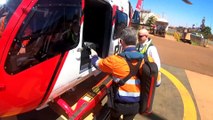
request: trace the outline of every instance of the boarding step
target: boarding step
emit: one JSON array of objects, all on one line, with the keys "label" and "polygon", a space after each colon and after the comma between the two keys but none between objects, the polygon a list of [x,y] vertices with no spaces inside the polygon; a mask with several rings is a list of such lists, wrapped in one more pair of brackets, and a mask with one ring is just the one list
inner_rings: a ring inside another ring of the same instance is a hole
[{"label": "boarding step", "polygon": [[[83,83],[82,84],[79,88],[79,86],[76,86],[75,91],[70,92],[70,91],[61,96],[57,98],[52,102],[49,105],[54,111],[60,115],[62,115],[68,119],[71,120],[80,120],[87,116],[87,115],[95,110],[94,108],[102,104],[101,102],[106,95],[107,91],[107,87],[108,88],[111,86],[112,82],[111,77],[103,73],[100,74],[95,77],[91,77]],[[95,83],[94,85],[88,85],[93,82]],[[98,81],[96,82],[93,81]],[[82,93],[83,91],[83,95]]]}]

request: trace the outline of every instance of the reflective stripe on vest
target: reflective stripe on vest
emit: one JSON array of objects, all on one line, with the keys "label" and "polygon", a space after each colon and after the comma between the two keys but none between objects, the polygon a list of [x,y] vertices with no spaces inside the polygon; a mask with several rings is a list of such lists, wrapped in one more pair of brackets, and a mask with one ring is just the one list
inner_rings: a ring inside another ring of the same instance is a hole
[{"label": "reflective stripe on vest", "polygon": [[147,54],[147,51],[150,46],[153,46],[152,42],[148,43],[150,44],[146,44],[140,52],[140,53],[145,54]]},{"label": "reflective stripe on vest", "polygon": [[[98,63],[97,65],[100,70],[104,72],[111,73],[113,72],[112,77],[113,75],[113,80],[117,83],[120,78],[121,80],[129,74],[129,67],[126,61],[123,57],[117,55],[113,55],[103,59],[99,59]],[[119,87],[118,90],[118,96],[122,97],[122,100],[124,96],[126,101],[127,102],[137,102],[138,98],[140,95],[140,81],[136,76],[132,76],[124,85]],[[129,100],[129,97],[131,97],[131,101],[127,101]],[[132,101],[134,97],[135,99],[136,100]],[[136,62],[133,64],[137,64],[137,60]]]}]

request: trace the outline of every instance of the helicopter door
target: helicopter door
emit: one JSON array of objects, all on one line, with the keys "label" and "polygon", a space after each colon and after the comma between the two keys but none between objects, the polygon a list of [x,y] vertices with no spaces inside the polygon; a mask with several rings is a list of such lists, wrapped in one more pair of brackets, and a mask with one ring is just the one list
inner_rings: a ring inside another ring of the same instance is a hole
[{"label": "helicopter door", "polygon": [[86,71],[92,67],[90,63],[91,62],[89,57],[90,53],[90,48],[91,48],[95,49],[100,57],[105,57],[108,55],[109,49],[110,39],[111,35],[112,23],[112,9],[110,4],[106,2],[102,1],[86,0],[85,3],[84,17],[83,36],[83,43],[82,45],[83,49],[81,57],[81,66],[80,70],[81,74],[82,72]]},{"label": "helicopter door", "polygon": [[120,39],[119,40],[122,30],[127,26],[128,22],[128,15],[125,13],[117,9],[116,11],[115,20],[114,32],[112,38],[113,36],[113,41],[112,39],[110,49],[111,53],[109,54],[114,54],[122,52],[121,51],[121,46],[119,41]]}]

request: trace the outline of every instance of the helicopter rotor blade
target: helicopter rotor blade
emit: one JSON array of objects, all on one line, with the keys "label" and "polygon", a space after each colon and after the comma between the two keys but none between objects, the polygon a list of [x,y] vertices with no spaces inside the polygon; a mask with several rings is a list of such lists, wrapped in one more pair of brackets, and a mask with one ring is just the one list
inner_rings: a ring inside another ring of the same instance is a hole
[{"label": "helicopter rotor blade", "polygon": [[193,3],[188,0],[181,0],[184,2],[188,4],[193,5],[191,4]]}]

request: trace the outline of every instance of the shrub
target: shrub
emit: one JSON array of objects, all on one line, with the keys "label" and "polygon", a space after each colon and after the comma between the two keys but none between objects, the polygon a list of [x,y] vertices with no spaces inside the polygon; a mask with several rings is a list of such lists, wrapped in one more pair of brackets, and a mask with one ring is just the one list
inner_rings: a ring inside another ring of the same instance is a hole
[{"label": "shrub", "polygon": [[180,41],[181,36],[179,32],[174,32],[174,38],[178,41]]}]

